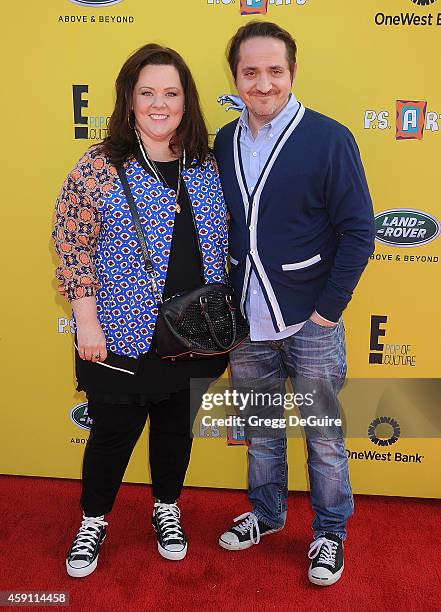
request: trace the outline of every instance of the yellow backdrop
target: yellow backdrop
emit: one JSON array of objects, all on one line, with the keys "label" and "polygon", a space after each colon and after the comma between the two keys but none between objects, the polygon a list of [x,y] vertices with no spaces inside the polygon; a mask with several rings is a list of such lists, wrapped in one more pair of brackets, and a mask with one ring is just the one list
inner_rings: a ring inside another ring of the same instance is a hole
[{"label": "yellow backdrop", "polygon": [[[290,30],[299,46],[295,94],[305,105],[336,118],[352,130],[360,146],[378,220],[378,240],[375,253],[345,315],[348,345],[349,383],[341,394],[354,492],[441,498],[441,479],[437,476],[441,457],[439,402],[440,393],[439,224],[439,157],[441,141],[441,88],[437,66],[441,48],[441,0],[428,4],[422,0],[375,0],[355,3],[344,0],[162,0],[23,0],[2,5],[3,109],[3,236],[1,243],[4,278],[1,304],[3,399],[0,457],[2,473],[79,478],[82,453],[88,433],[71,419],[72,409],[86,400],[74,391],[72,339],[69,306],[56,295],[54,276],[55,260],[50,239],[53,205],[64,177],[87,147],[105,136],[107,119],[113,109],[114,78],[130,52],[150,41],[176,48],[190,64],[197,83],[210,133],[237,117],[237,112],[217,99],[235,92],[223,54],[228,38],[256,12]],[[221,487],[245,487],[246,454],[243,445],[227,445],[227,440],[208,428],[196,442],[186,484]],[[307,489],[303,438],[289,440],[290,489]],[[126,475],[127,481],[148,482],[145,435],[137,446]],[[83,409],[77,409],[78,418],[88,422]]]}]

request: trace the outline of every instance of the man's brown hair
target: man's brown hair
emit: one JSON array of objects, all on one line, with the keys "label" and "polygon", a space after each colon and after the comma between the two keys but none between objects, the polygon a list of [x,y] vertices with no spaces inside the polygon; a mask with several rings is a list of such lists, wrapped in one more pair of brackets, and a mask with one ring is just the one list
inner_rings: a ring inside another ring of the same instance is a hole
[{"label": "man's brown hair", "polygon": [[296,60],[297,47],[295,42],[290,33],[272,22],[260,21],[255,21],[249,22],[238,30],[229,43],[227,50],[227,59],[234,78],[236,79],[240,53],[240,47],[242,43],[251,38],[260,37],[269,37],[277,39],[285,43],[286,55],[291,75],[293,79]]}]

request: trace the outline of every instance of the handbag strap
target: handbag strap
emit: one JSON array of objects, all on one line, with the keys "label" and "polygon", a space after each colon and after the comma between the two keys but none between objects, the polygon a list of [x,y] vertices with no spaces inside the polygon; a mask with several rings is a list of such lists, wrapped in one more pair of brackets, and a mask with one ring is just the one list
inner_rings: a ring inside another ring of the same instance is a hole
[{"label": "handbag strap", "polygon": [[228,351],[232,348],[236,341],[237,327],[235,312],[235,310],[231,304],[231,297],[226,295],[225,294],[224,298],[227,305],[232,327],[231,344],[224,345],[217,336],[215,329],[208,312],[206,308],[207,302],[207,298],[201,296],[199,302],[202,314],[206,322],[208,328],[211,334],[212,339],[218,347],[223,351]]},{"label": "handbag strap", "polygon": [[124,167],[121,165],[117,165],[116,167],[130,210],[140,245],[144,261],[144,267],[150,282],[152,292],[157,304],[162,304],[162,296],[156,281],[156,276],[147,245],[146,239],[139,217],[137,209]]}]

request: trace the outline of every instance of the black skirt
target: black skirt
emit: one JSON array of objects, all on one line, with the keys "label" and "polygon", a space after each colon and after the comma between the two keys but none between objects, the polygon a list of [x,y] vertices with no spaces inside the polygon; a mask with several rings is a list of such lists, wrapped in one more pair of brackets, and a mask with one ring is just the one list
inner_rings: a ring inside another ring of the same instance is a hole
[{"label": "black skirt", "polygon": [[[228,363],[228,355],[194,360],[173,362],[159,358],[156,352],[156,343],[154,334],[149,352],[140,356],[137,371],[135,375],[117,371],[89,361],[82,360],[76,350],[76,363],[77,391],[84,391],[89,399],[111,403],[130,404],[134,403],[142,405],[166,399],[171,393],[185,389],[190,389],[192,379],[202,379],[215,380],[224,373]],[[181,212],[176,214],[165,286],[163,294],[164,299],[183,291],[195,289],[203,284],[203,274],[198,242],[187,192],[182,180],[179,202]],[[155,162],[169,187],[176,189],[178,174],[178,160],[170,162]],[[138,160],[146,172],[150,173],[143,159],[139,156]]]}]

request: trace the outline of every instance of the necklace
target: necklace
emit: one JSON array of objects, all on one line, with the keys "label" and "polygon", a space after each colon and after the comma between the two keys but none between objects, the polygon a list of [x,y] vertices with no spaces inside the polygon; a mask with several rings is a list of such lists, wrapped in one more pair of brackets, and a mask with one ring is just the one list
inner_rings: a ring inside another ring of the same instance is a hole
[{"label": "necklace", "polygon": [[[170,189],[172,189],[165,180],[162,174],[157,166],[153,160],[148,157],[147,153],[140,137],[136,129],[135,132],[142,155],[147,165],[158,182],[162,182],[164,185]],[[179,157],[178,171],[178,175],[176,193],[176,200],[175,209],[176,213],[181,213],[181,208],[179,204],[179,198],[181,187],[181,178],[182,166],[185,165],[185,149],[183,152],[183,158]]]}]

